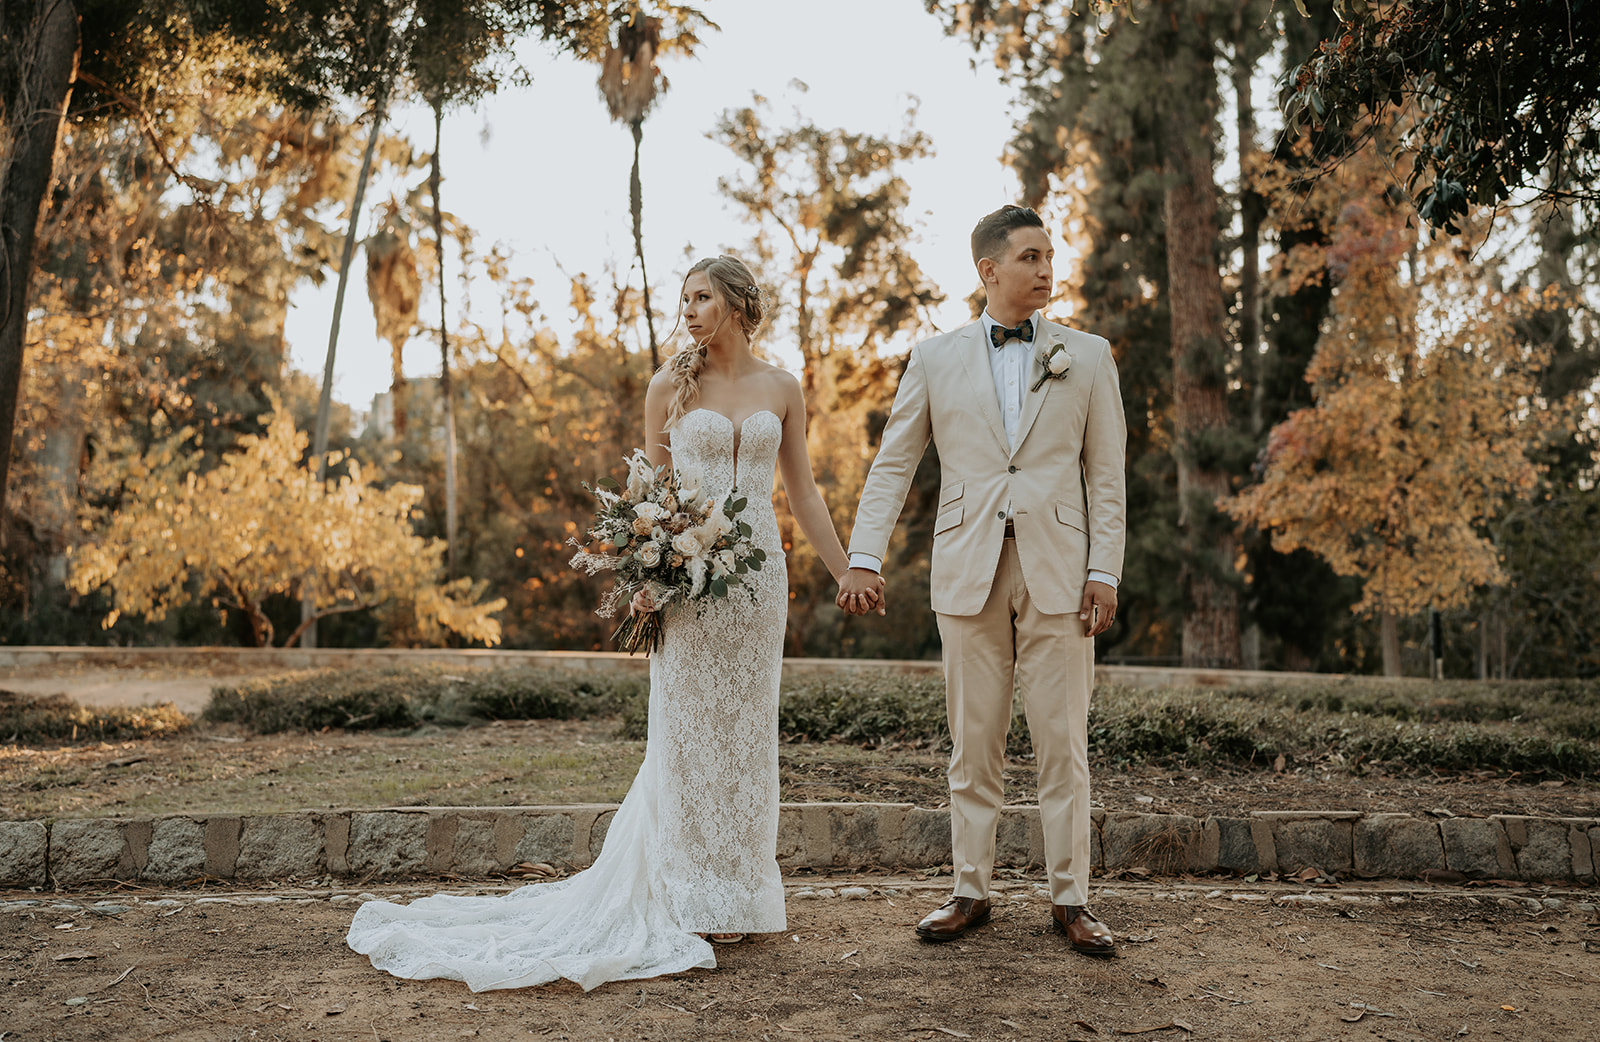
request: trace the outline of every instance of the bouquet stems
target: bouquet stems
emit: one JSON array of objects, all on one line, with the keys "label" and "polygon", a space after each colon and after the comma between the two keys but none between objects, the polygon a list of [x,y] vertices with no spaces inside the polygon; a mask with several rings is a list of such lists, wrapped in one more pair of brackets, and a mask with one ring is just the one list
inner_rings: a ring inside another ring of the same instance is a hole
[{"label": "bouquet stems", "polygon": [[627,615],[613,632],[612,637],[619,649],[630,654],[642,651],[649,655],[659,649],[664,631],[662,611],[634,612]]}]

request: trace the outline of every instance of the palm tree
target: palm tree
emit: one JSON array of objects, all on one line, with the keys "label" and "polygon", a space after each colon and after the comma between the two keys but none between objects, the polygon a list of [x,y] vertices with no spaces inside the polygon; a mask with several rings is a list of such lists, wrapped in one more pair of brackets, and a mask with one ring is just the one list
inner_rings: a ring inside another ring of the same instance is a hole
[{"label": "palm tree", "polygon": [[643,120],[668,85],[656,63],[661,47],[662,19],[645,15],[634,2],[623,13],[614,44],[608,43],[603,56],[599,87],[613,121],[625,123],[630,127],[634,144],[633,160],[630,181],[630,208],[634,241],[643,285],[643,307],[647,328],[652,368],[660,367],[659,349],[654,329],[647,270],[642,241],[642,190],[640,174],[640,153]]}]

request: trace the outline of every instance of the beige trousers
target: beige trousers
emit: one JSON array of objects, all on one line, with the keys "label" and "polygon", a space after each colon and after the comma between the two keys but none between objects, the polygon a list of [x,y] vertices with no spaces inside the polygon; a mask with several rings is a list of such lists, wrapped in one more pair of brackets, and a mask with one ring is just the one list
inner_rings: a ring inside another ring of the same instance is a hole
[{"label": "beige trousers", "polygon": [[976,616],[939,615],[953,749],[949,768],[955,896],[980,898],[989,896],[1003,788],[1004,749],[1011,716],[1014,681],[1021,690],[1038,772],[1038,796],[1052,901],[1057,904],[1086,905],[1090,860],[1090,791],[1087,758],[1087,713],[1093,678],[1093,643],[1077,613],[1050,615],[1036,611],[1026,588],[1014,540],[1005,542],[993,587],[982,611]]}]

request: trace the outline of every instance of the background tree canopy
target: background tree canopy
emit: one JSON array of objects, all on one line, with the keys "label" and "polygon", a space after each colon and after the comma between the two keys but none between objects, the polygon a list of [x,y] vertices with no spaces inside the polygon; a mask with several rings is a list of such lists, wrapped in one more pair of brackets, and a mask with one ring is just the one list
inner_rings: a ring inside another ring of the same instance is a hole
[{"label": "background tree canopy", "polygon": [[[0,88],[7,311],[1,316],[0,457],[0,640],[19,643],[316,641],[324,646],[501,641],[506,647],[605,648],[595,583],[564,566],[590,505],[580,485],[612,471],[638,442],[643,388],[672,343],[674,301],[647,281],[683,244],[652,239],[642,190],[657,174],[638,152],[675,62],[717,63],[721,30],[696,7],[634,0],[5,1]],[[1305,14],[1269,0],[1131,0],[1113,5],[1046,0],[927,1],[925,18],[999,70],[1017,117],[1002,162],[1061,244],[1057,316],[1112,340],[1129,420],[1130,544],[1118,624],[1099,647],[1105,661],[1421,673],[1427,611],[1443,610],[1452,675],[1600,674],[1592,606],[1600,589],[1594,198],[1597,5],[1573,2],[1564,22],[1535,0],[1308,4]],[[763,345],[794,366],[809,396],[809,450],[836,524],[847,531],[910,345],[969,287],[935,284],[920,235],[917,171],[960,140],[934,140],[914,99],[896,129],[814,118],[797,82],[792,114],[737,85],[697,128],[723,151],[706,175],[742,228],[736,242],[776,302]],[[629,200],[614,262],[535,287],[523,258],[453,212],[441,126],[451,109],[524,86],[556,63],[581,63],[598,100],[592,134],[633,135],[633,163],[594,172],[593,196]],[[814,554],[790,553],[789,654],[925,658],[939,653],[926,587],[939,461],[930,451],[885,566],[897,594],[889,619],[844,620]],[[289,366],[284,328],[297,287],[348,280],[394,348],[387,395],[360,421],[322,382]],[[404,98],[427,107],[431,140],[410,141],[386,115]],[[438,375],[406,377],[401,352],[427,343]],[[1286,119],[1262,92],[1281,73]],[[786,544],[800,541],[779,498]]]}]

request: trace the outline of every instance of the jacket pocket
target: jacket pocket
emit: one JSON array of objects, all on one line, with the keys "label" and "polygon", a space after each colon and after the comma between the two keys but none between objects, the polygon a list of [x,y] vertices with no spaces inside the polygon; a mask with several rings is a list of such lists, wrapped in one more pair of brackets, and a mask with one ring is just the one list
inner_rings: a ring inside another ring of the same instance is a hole
[{"label": "jacket pocket", "polygon": [[1057,520],[1063,524],[1076,529],[1087,534],[1087,520],[1085,512],[1072,504],[1058,502],[1056,509]]},{"label": "jacket pocket", "polygon": [[943,511],[937,516],[933,532],[935,537],[948,530],[961,524],[964,513],[964,504],[958,504],[953,507]]},{"label": "jacket pocket", "polygon": [[964,481],[953,482],[941,489],[938,506],[940,510],[962,498],[964,493]]}]

